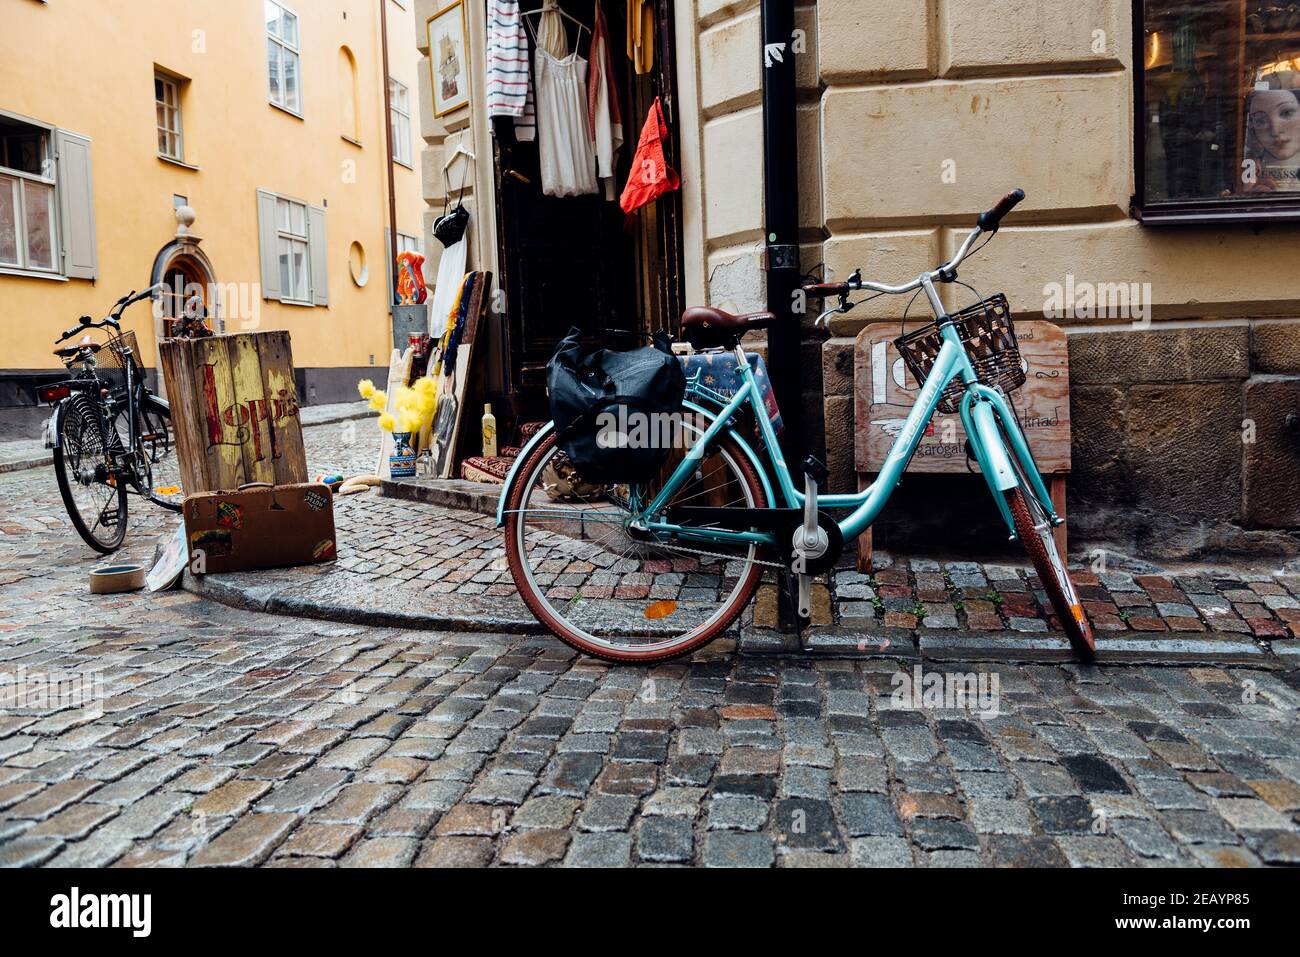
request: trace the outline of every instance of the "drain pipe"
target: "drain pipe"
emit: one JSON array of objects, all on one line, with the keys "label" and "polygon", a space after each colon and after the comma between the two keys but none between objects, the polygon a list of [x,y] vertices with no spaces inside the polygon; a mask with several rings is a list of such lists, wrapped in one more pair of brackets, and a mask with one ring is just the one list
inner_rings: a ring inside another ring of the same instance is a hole
[{"label": "drain pipe", "polygon": [[796,469],[803,456],[800,316],[794,312],[794,292],[800,287],[801,275],[798,240],[799,212],[795,53],[792,48],[795,25],[795,0],[761,0],[763,51],[764,202],[766,242],[767,307],[779,320],[768,332],[767,366],[774,392],[785,426],[780,442],[788,466]]}]

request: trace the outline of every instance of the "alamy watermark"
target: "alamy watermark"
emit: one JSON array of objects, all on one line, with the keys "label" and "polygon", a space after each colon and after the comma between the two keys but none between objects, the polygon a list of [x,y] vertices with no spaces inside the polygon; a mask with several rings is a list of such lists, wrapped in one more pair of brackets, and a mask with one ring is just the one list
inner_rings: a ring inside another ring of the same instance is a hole
[{"label": "alamy watermark", "polygon": [[184,282],[179,277],[162,284],[165,288],[162,296],[155,296],[153,309],[155,320],[169,319],[197,321],[212,320],[214,329],[218,317],[228,325],[247,331],[259,328],[261,323],[262,286],[256,282],[205,283]]},{"label": "alamy watermark", "polygon": [[1000,676],[995,672],[973,672],[967,673],[925,672],[918,663],[911,672],[898,671],[891,677],[891,702],[895,710],[935,710],[968,711],[983,719],[989,719],[1000,715]]},{"label": "alamy watermark", "polygon": [[1151,283],[1103,283],[1077,280],[1073,274],[1068,274],[1064,283],[1050,282],[1043,287],[1044,302],[1043,313],[1045,318],[1054,320],[1065,319],[1085,320],[1104,319],[1122,319],[1131,321],[1138,328],[1145,328],[1151,324],[1153,299]]},{"label": "alamy watermark", "polygon": [[596,442],[600,449],[682,449],[691,447],[698,436],[698,430],[686,425],[684,415],[679,412],[651,413],[629,410],[627,406],[617,406],[617,412],[609,411],[601,413],[596,417]]},{"label": "alamy watermark", "polygon": [[50,672],[29,670],[24,666],[19,666],[15,672],[0,672],[0,711],[37,712],[56,712],[72,709],[80,709],[101,715],[106,697],[103,671]]}]

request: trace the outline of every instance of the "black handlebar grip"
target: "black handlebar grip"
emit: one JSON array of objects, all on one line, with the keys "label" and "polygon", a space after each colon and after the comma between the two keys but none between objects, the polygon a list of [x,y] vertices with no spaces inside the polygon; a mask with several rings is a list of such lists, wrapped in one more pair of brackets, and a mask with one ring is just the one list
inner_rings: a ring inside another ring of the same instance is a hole
[{"label": "black handlebar grip", "polygon": [[981,214],[978,220],[978,224],[981,229],[988,232],[996,231],[999,227],[1001,220],[1015,208],[1019,203],[1025,199],[1025,192],[1021,189],[1017,188],[1008,193],[995,207]]},{"label": "black handlebar grip", "polygon": [[847,294],[850,290],[848,284],[842,283],[820,283],[804,285],[802,288],[805,294],[814,298],[828,298],[834,296]]}]

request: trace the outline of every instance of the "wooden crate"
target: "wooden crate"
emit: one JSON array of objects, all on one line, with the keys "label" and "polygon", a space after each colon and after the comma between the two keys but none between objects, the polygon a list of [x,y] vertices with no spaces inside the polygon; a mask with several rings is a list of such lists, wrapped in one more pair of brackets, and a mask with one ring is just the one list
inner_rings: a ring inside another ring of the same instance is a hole
[{"label": "wooden crate", "polygon": [[186,495],[202,491],[231,490],[251,481],[294,485],[308,481],[289,335],[285,330],[216,336],[203,339],[171,339],[160,343],[160,361],[170,402],[182,483]]}]

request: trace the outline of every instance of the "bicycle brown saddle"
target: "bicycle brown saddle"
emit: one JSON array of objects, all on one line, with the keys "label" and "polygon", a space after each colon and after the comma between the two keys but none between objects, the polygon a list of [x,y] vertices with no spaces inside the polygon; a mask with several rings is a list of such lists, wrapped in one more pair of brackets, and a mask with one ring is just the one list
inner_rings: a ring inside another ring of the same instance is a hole
[{"label": "bicycle brown saddle", "polygon": [[77,345],[61,347],[53,350],[53,354],[57,357],[67,359],[74,358],[82,352],[82,350],[88,349],[93,354],[101,350],[102,345],[98,343],[85,343]]},{"label": "bicycle brown saddle", "polygon": [[741,314],[734,314],[710,307],[691,307],[684,312],[682,318],[682,327],[697,326],[704,329],[714,329],[719,331],[739,333],[753,329],[765,328],[776,322],[777,317],[772,313],[767,311]]}]

